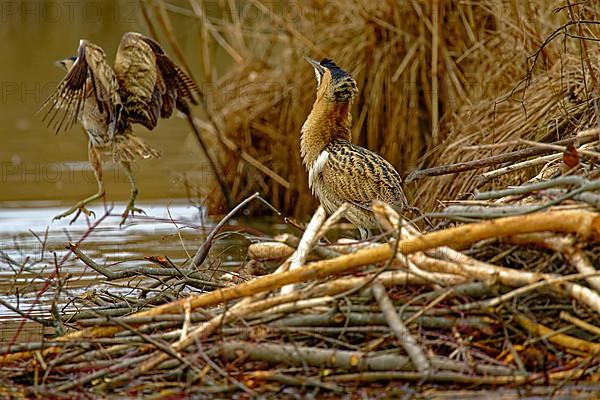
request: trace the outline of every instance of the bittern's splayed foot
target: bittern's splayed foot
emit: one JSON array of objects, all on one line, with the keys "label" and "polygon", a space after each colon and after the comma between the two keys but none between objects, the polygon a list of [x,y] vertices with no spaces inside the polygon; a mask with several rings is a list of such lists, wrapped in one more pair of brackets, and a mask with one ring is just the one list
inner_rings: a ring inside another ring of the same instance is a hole
[{"label": "bittern's splayed foot", "polygon": [[350,110],[358,90],[355,80],[345,71],[341,69],[329,59],[324,59],[320,62],[306,58],[314,68],[317,80],[317,93],[313,107],[302,128],[301,143],[301,156],[308,173],[309,186],[327,212],[331,214],[345,202],[351,205],[345,217],[352,223],[357,226],[363,239],[367,237],[369,230],[377,227],[376,219],[370,208],[373,200],[383,201],[400,211],[408,205],[403,191],[401,178],[392,165],[376,153],[351,143],[351,119]]},{"label": "bittern's splayed foot", "polygon": [[121,39],[113,68],[108,64],[103,49],[87,40],[80,40],[77,57],[67,58],[57,63],[68,72],[43,107],[50,107],[43,119],[58,132],[68,129],[78,120],[89,137],[88,156],[98,183],[98,191],[55,218],[59,219],[75,213],[72,223],[82,212],[88,215],[93,214],[85,207],[89,203],[105,195],[102,175],[102,152],[110,153],[114,162],[123,168],[131,184],[131,197],[122,215],[121,225],[130,214],[142,211],[135,207],[135,200],[138,192],[131,166],[136,156],[144,159],[160,157],[159,152],[133,134],[132,123],[139,123],[151,130],[156,126],[159,118],[169,118],[175,108],[185,113],[189,113],[189,104],[198,104],[199,89],[191,78],[166,55],[160,45],[152,39],[138,33],[126,33]]}]

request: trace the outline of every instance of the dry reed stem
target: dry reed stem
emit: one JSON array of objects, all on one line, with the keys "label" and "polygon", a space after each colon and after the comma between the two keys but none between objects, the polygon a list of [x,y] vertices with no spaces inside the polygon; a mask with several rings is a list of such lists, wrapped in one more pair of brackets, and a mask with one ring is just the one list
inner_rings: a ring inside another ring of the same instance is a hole
[{"label": "dry reed stem", "polygon": [[547,163],[561,158],[563,155],[561,152],[556,154],[552,154],[540,157],[533,158],[529,160],[507,165],[507,166],[492,170],[484,173],[477,177],[479,183],[483,184],[493,179],[512,172],[535,166],[548,164]]},{"label": "dry reed stem", "polygon": [[358,288],[364,287],[371,283],[378,283],[386,287],[390,287],[408,285],[427,285],[433,282],[443,282],[447,287],[467,282],[465,278],[456,275],[432,272],[428,272],[427,279],[398,269],[393,271],[385,271],[379,274],[375,277],[371,276],[357,277],[349,277],[339,278],[327,283],[321,284],[310,290],[314,296],[332,296]]},{"label": "dry reed stem", "polygon": [[271,316],[279,314],[287,314],[308,308],[312,308],[327,304],[336,300],[333,296],[324,296],[322,297],[312,298],[304,300],[300,300],[286,303],[272,307],[266,310],[251,316],[245,316],[246,319],[252,318],[253,319]]},{"label": "dry reed stem", "polygon": [[[519,142],[525,144],[535,147],[545,148],[559,151],[559,152],[563,153],[568,150],[566,146],[557,145],[550,143],[543,143],[521,139],[520,138]],[[578,147],[575,151],[580,154],[585,155],[592,158],[600,159],[600,153],[595,151],[586,150],[583,146]],[[593,143],[591,144],[597,145],[597,143]]]}]

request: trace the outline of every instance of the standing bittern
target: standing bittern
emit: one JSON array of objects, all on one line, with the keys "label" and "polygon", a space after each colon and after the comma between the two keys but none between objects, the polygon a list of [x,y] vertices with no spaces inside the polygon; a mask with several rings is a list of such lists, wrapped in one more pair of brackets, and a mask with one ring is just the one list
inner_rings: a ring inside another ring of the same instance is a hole
[{"label": "standing bittern", "polygon": [[88,154],[98,185],[97,193],[79,202],[54,219],[59,219],[75,213],[74,222],[82,212],[87,215],[93,214],[86,208],[87,204],[105,195],[102,173],[102,153],[110,153],[114,162],[122,167],[131,184],[131,196],[122,216],[121,225],[130,214],[143,211],[134,206],[138,191],[130,165],[136,156],[144,159],[160,157],[159,152],[134,135],[131,124],[138,123],[151,130],[156,126],[159,118],[169,118],[175,108],[189,115],[189,104],[197,104],[198,88],[191,78],[167,56],[157,41],[138,33],[126,33],[120,41],[113,68],[107,63],[103,49],[87,40],[80,40],[77,57],[67,58],[57,63],[67,70],[67,74],[44,105],[51,107],[43,118],[58,132],[68,129],[78,120],[89,137]]},{"label": "standing bittern", "polygon": [[369,150],[351,143],[351,119],[350,110],[358,90],[355,80],[345,71],[341,69],[329,59],[324,59],[320,62],[306,58],[314,68],[317,80],[317,90],[316,99],[301,131],[301,156],[308,173],[309,186],[327,212],[331,214],[346,201],[350,206],[345,217],[358,228],[362,239],[367,237],[370,229],[378,227],[371,207],[373,200],[380,200],[400,211],[408,206],[402,187],[402,179],[393,166],[379,155]]}]

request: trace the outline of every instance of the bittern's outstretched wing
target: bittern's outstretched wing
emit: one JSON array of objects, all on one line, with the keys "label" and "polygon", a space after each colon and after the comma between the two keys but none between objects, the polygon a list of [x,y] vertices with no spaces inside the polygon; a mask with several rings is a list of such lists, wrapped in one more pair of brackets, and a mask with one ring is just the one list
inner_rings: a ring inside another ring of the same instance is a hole
[{"label": "bittern's outstretched wing", "polygon": [[50,107],[44,118],[57,133],[63,129],[69,129],[77,120],[81,113],[85,112],[84,108],[85,100],[90,96],[95,97],[100,115],[107,114],[108,135],[112,136],[122,107],[118,90],[118,82],[112,68],[106,61],[104,51],[98,46],[86,40],[80,40],[77,58],[55,91],[41,108]]},{"label": "bittern's outstretched wing", "polygon": [[139,123],[152,130],[156,125],[159,117],[168,118],[176,107],[185,112],[188,103],[196,104],[199,96],[199,89],[190,77],[167,56],[159,44],[150,38],[138,33],[131,32],[125,34],[121,40],[115,61],[114,70],[120,86],[120,92],[129,121]]}]

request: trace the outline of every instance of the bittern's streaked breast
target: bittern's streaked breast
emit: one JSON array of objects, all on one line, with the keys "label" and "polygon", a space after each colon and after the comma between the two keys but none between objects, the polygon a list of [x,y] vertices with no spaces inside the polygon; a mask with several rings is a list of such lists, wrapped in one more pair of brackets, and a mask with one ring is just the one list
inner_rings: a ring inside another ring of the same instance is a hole
[{"label": "bittern's streaked breast", "polygon": [[350,110],[358,90],[355,80],[345,71],[328,59],[324,59],[320,62],[308,59],[314,68],[317,80],[317,93],[313,107],[302,128],[301,143],[301,156],[308,173],[309,186],[327,212],[332,213],[344,202],[350,203],[350,208],[346,215],[347,219],[359,228],[362,238],[366,236],[367,230],[378,227],[370,207],[373,200],[380,200],[399,210],[407,207],[407,201],[402,188],[402,179],[392,165],[379,155],[369,150],[351,143],[351,119]]}]

